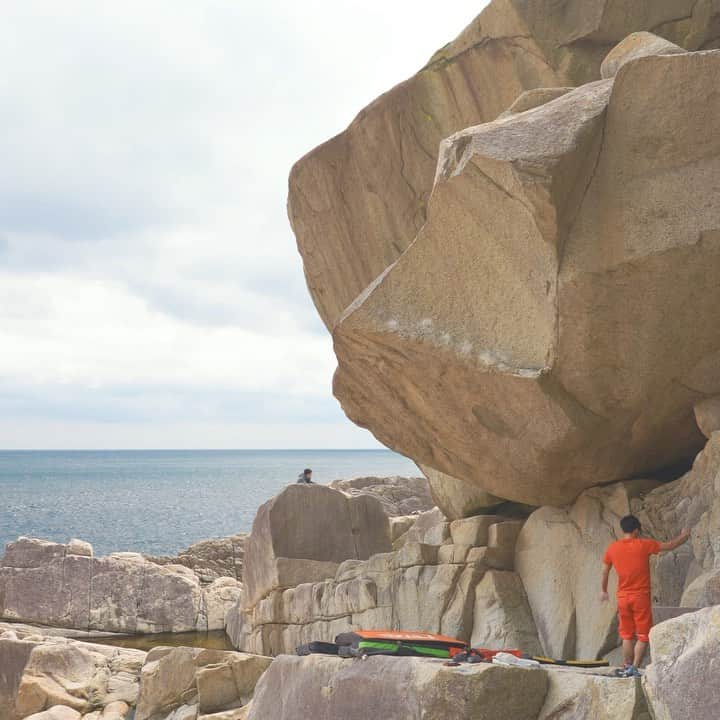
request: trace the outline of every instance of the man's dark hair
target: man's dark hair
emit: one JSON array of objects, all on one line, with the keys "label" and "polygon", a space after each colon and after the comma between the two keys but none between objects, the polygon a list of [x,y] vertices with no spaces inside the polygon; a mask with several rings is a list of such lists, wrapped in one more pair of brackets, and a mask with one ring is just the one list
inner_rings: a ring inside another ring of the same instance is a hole
[{"label": "man's dark hair", "polygon": [[623,532],[629,534],[637,530],[639,531],[641,528],[641,524],[639,520],[636,516],[632,515],[627,515],[620,520],[620,525]]},{"label": "man's dark hair", "polygon": [[308,468],[305,468],[303,472],[303,474],[305,474],[312,473],[312,469]]}]

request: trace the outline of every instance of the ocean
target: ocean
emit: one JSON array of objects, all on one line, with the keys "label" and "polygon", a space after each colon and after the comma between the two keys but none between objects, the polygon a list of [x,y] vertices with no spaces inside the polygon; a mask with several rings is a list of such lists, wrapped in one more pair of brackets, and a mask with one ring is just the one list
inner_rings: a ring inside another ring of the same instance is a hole
[{"label": "ocean", "polygon": [[301,450],[169,451],[0,451],[0,555],[6,543],[22,535],[64,542],[74,537],[91,542],[97,555],[123,550],[155,554],[173,554],[199,540],[250,531],[257,508],[297,477],[304,467],[312,467],[314,480],[325,485],[336,479],[366,476],[419,476],[418,468],[408,459],[387,450]]}]

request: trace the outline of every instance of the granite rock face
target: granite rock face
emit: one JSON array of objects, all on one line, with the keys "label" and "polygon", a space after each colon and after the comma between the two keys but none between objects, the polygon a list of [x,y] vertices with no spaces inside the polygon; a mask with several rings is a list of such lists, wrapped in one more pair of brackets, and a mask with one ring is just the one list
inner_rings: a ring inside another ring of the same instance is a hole
[{"label": "granite rock face", "polygon": [[426,466],[420,466],[427,478],[433,502],[449,520],[454,520],[473,516],[501,503],[502,499],[488,493],[473,484],[457,479]]},{"label": "granite rock face", "polygon": [[48,637],[16,631],[5,631],[0,636],[0,720],[19,720],[40,713],[50,713],[41,720],[64,720],[94,713],[108,720],[120,720],[117,716],[120,709],[125,714],[130,707],[135,705],[139,691],[139,675],[146,655],[142,651],[88,643],[57,637]]},{"label": "granite rock face", "polygon": [[[660,468],[697,452],[703,442],[691,414],[697,399],[717,393],[720,382],[717,360],[720,338],[696,319],[711,316],[720,298],[716,277],[720,269],[720,203],[702,201],[708,178],[720,175],[720,131],[708,130],[720,106],[714,107],[713,81],[720,68],[720,51],[643,57],[624,65],[616,77],[583,86],[535,109],[456,133],[442,143],[427,220],[411,246],[343,314],[332,332],[339,365],[333,388],[348,416],[387,444],[413,459],[500,497],[535,505],[568,503],[587,487]],[[695,109],[692,98],[707,98]]]},{"label": "granite rock face", "polygon": [[82,630],[136,633],[146,633],[223,630],[225,613],[237,602],[241,592],[241,584],[230,578],[219,578],[207,586],[202,586],[198,576],[186,567],[178,565],[158,566],[136,553],[115,553],[107,557],[94,557],[89,544],[72,541],[67,545],[29,538],[21,538],[7,546],[5,554],[0,563],[0,619]]},{"label": "granite rock face", "polygon": [[431,495],[431,490],[427,479],[420,477],[409,478],[395,476],[391,477],[365,477],[333,481],[329,486],[352,496],[367,494],[379,499],[386,514],[390,517],[408,516],[425,512],[431,510],[435,504]]},{"label": "granite rock face", "polygon": [[[422,71],[369,106],[346,131],[301,159],[291,173],[289,209],[313,299],[332,333],[339,366],[333,389],[348,416],[383,442],[421,464],[498,497],[533,505],[570,503],[588,487],[656,470],[697,453],[703,442],[691,415],[696,401],[720,393],[720,342],[715,325],[697,321],[712,316],[720,297],[716,276],[720,268],[720,202],[708,190],[720,173],[720,132],[713,121],[720,109],[714,86],[720,59],[718,12],[710,2],[681,2],[496,0]],[[516,110],[494,120],[528,90]]]},{"label": "granite rock face", "polygon": [[[494,584],[497,594],[485,593],[476,602],[476,591],[484,575],[491,569],[505,570],[504,575],[512,575],[515,543],[522,524],[521,520],[495,515],[464,519],[451,523],[437,509],[420,515],[408,532],[397,542],[395,551],[374,554],[364,560],[350,558],[334,567],[333,573],[320,580],[315,575],[316,566],[296,560],[295,584],[288,586],[277,586],[257,600],[245,595],[228,616],[227,632],[234,646],[243,651],[273,655],[293,652],[297,646],[315,640],[332,641],[337,634],[356,628],[423,630],[471,640],[474,622],[483,625],[486,613],[528,619],[530,624],[515,632],[508,626],[487,636],[488,646],[500,648],[510,639],[522,638],[532,642],[532,649],[539,647],[522,585],[518,578]],[[246,575],[252,576],[255,556],[263,563],[270,553],[258,542],[253,553],[247,554]],[[308,547],[315,547],[323,531],[312,524],[307,530]],[[508,607],[504,610],[491,607],[500,594]],[[302,553],[303,545],[295,545],[297,555]]]},{"label": "granite rock face", "polygon": [[248,704],[251,700],[256,683],[272,662],[270,658],[240,653],[184,647],[156,647],[148,654],[141,673],[141,688],[135,715],[136,720],[194,719],[200,716],[239,708]]},{"label": "granite rock face", "polygon": [[205,540],[195,543],[175,556],[145,556],[150,561],[159,565],[182,565],[191,569],[200,578],[202,583],[209,583],[221,577],[228,577],[242,582],[242,571],[244,552],[244,544],[247,536],[244,532],[229,537]]},{"label": "granite rock face", "polygon": [[539,88],[577,86],[600,78],[600,64],[611,49],[632,32],[649,30],[689,50],[716,47],[720,32],[716,20],[720,11],[711,3],[692,0],[664,0],[660,2],[573,0],[559,4],[548,0],[495,0],[453,41],[441,48],[416,75],[394,88],[363,110],[345,131],[304,156],[291,172],[288,211],[303,259],[310,292],[326,325],[331,329],[351,302],[409,247],[426,219],[440,141],[461,129],[492,120],[509,107],[523,91]]},{"label": "granite rock face", "polygon": [[650,635],[652,661],[646,672],[643,684],[655,720],[678,720],[689,716],[696,720],[716,720],[720,704],[720,684],[718,680],[720,669],[720,606],[715,606],[669,620],[653,628]]},{"label": "granite rock face", "polygon": [[543,703],[548,682],[546,673],[541,668],[527,669],[501,667],[496,665],[467,665],[461,673],[457,669],[443,667],[442,662],[413,658],[371,657],[360,663],[325,656],[297,657],[283,656],[275,660],[258,684],[248,720],[288,720],[299,715],[318,720],[365,720],[376,717],[388,720],[414,720],[442,718],[497,720],[536,720]]},{"label": "granite rock face", "polygon": [[376,497],[364,493],[349,497],[340,491],[321,485],[292,484],[260,508],[254,521],[252,531],[245,544],[244,599],[247,606],[253,606],[275,589],[291,587],[300,583],[333,577],[340,563],[349,559],[363,560],[377,553],[391,550],[390,525],[382,505]]}]

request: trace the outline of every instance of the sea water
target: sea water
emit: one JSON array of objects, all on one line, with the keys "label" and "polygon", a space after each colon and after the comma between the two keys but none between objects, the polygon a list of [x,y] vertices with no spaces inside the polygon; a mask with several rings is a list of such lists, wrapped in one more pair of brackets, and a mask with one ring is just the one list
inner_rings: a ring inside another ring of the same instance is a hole
[{"label": "sea water", "polygon": [[97,555],[123,550],[155,554],[173,554],[196,541],[250,531],[258,507],[295,479],[306,466],[312,468],[314,481],[325,484],[337,479],[364,476],[419,475],[417,467],[409,460],[388,450],[254,450],[219,451],[0,451],[0,555],[6,543],[22,535],[64,542],[75,537],[91,542]]}]

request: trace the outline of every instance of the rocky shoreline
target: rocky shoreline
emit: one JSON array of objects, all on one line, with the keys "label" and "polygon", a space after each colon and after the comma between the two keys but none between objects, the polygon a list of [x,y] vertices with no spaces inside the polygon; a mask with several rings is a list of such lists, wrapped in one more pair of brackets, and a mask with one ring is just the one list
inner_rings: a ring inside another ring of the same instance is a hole
[{"label": "rocky shoreline", "polygon": [[[720,172],[719,7],[710,2],[496,0],[416,75],[376,100],[342,133],[298,161],[290,177],[289,213],[313,298],[332,335],[339,364],[333,388],[349,417],[419,464],[426,478],[360,478],[321,485],[291,485],[259,508],[250,535],[196,543],[176,557],[146,557],[134,552],[97,557],[88,543],[21,538],[7,545],[0,569],[0,720],[288,720],[299,716],[324,720],[441,720],[717,720],[720,699],[720,342],[715,317],[720,301],[720,208],[715,190]],[[615,605],[598,597],[603,550],[620,535],[619,519],[632,512],[647,534],[664,542],[691,527],[690,543],[652,559],[652,600],[658,622],[650,634],[650,658],[642,678],[615,678],[611,671],[547,665],[451,664],[431,658],[296,656],[296,646],[358,629],[438,632],[487,649],[516,649],[557,659],[621,661]],[[157,646],[148,652],[91,643],[95,633],[175,633],[225,631],[236,650]]]},{"label": "rocky shoreline", "polygon": [[[673,706],[694,693],[705,704],[717,689],[690,683],[680,668],[696,668],[702,658],[711,668],[720,639],[716,625],[720,601],[716,547],[720,506],[720,432],[714,433],[688,473],[674,481],[633,480],[586,491],[571,506],[529,509],[504,505],[507,516],[494,511],[450,521],[437,507],[407,516],[388,515],[387,488],[403,484],[401,477],[364,486],[362,492],[315,486],[290,485],[260,509],[249,537],[202,542],[183,554],[187,564],[157,564],[137,554],[119,553],[96,559],[89,544],[75,540],[64,545],[25,537],[8,545],[0,566],[0,667],[6,668],[0,688],[0,720],[120,720],[232,720],[279,717],[297,696],[321,718],[336,718],[339,707],[359,702],[355,685],[383,699],[385,715],[400,718],[410,705],[442,717],[458,695],[467,699],[455,716],[472,718],[493,696],[498,718],[597,718],[643,720],[648,700],[656,718],[677,718]],[[683,615],[655,626],[652,637],[652,660],[642,684],[609,677],[606,671],[480,667],[446,668],[438,661],[403,658],[372,658],[363,662],[320,656],[292,657],[296,646],[313,640],[330,641],[339,633],[358,628],[422,629],[464,639],[476,647],[513,648],[547,656],[619,659],[614,608],[598,601],[596,576],[604,546],[617,536],[619,517],[632,511],[667,535],[686,522],[695,526],[692,546],[661,557],[653,568],[657,605],[684,606]],[[163,646],[144,652],[91,643],[101,633],[174,633],[223,628],[237,652]],[[362,718],[380,710],[371,703],[361,711],[347,710],[344,716]],[[244,545],[241,579],[228,576],[237,572],[237,543]],[[429,504],[427,483],[416,498],[423,508]],[[332,702],[320,692],[322,686],[335,688]]]}]

